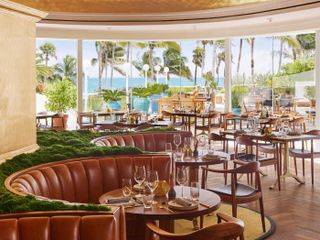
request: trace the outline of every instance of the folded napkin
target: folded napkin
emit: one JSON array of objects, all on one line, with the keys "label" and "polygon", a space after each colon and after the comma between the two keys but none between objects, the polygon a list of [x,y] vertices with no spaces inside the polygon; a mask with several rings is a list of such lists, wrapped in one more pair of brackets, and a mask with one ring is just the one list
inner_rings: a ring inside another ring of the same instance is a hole
[{"label": "folded napkin", "polygon": [[115,198],[111,198],[107,199],[107,203],[113,204],[120,203],[126,203],[130,201],[130,197],[113,197]]},{"label": "folded napkin", "polygon": [[175,201],[176,203],[184,207],[188,207],[192,205],[193,204],[192,200],[187,199],[183,198],[176,198]]}]

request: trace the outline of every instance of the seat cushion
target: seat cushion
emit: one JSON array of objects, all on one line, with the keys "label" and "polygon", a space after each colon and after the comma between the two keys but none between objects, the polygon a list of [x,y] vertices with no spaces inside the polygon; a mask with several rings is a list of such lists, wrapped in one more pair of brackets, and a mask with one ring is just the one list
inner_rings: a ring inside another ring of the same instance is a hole
[{"label": "seat cushion", "polygon": [[289,149],[289,154],[291,157],[306,158],[312,158],[310,157],[316,158],[320,158],[320,152],[313,152],[313,154],[310,150],[304,149]]},{"label": "seat cushion", "polygon": [[[257,193],[257,190],[247,185],[245,185],[238,183],[236,186],[236,196],[239,197],[247,197],[253,195]],[[214,192],[218,194],[231,195],[231,185],[225,185],[225,186],[214,188],[208,188],[207,190]]]}]

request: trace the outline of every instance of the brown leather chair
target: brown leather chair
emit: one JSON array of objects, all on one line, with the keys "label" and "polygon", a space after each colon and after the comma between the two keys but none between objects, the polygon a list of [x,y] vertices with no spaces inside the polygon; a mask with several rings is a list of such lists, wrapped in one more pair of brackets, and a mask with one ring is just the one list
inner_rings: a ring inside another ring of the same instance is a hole
[{"label": "brown leather chair", "polygon": [[59,240],[63,239],[74,240],[104,240],[125,240],[126,237],[124,211],[116,207],[114,213],[106,212],[76,211],[65,211],[43,212],[35,212],[0,215],[0,240]]},{"label": "brown leather chair", "polygon": [[72,159],[63,161],[49,163],[36,166],[14,173],[5,180],[5,185],[8,190],[22,196],[29,194],[37,196],[43,199],[57,199],[71,202],[88,203],[99,203],[99,197],[104,193],[121,187],[122,178],[131,178],[134,183],[134,165],[144,165],[148,168],[158,171],[159,179],[168,180],[170,169],[170,159],[169,155],[153,155],[145,154],[143,155],[126,155],[112,156],[92,157]]},{"label": "brown leather chair", "polygon": [[120,134],[105,136],[97,138],[90,142],[99,146],[131,146],[136,147],[144,151],[157,152],[165,152],[165,144],[169,142],[173,145],[173,138],[174,134],[180,134],[182,138],[182,145],[184,137],[192,137],[192,133],[188,131],[173,131],[169,132],[152,132],[140,133]]},{"label": "brown leather chair", "polygon": [[[206,189],[215,193],[219,195],[222,201],[232,204],[232,213],[233,217],[237,217],[237,205],[250,202],[259,200],[260,210],[263,232],[267,231],[266,230],[264,212],[263,200],[259,168],[259,162],[251,162],[233,169],[226,170],[206,168],[201,168],[203,169],[202,176],[202,188]],[[218,187],[210,188],[206,188],[206,181],[205,177],[207,176],[208,172],[221,173],[225,174],[226,173],[231,175],[231,184]],[[240,174],[255,174],[255,184],[252,186],[243,184],[238,182],[237,175]]]},{"label": "brown leather chair", "polygon": [[[218,224],[212,225],[190,233],[184,234],[178,234],[170,233],[160,229],[152,223],[148,223],[146,224],[149,230],[154,234],[158,236],[162,237],[166,239],[185,240],[233,240],[238,238],[238,237],[242,240],[244,239],[243,234],[244,228],[244,224],[241,220],[221,213],[217,213],[218,220]],[[150,239],[157,239],[151,235]],[[221,223],[223,219],[225,222]]]}]

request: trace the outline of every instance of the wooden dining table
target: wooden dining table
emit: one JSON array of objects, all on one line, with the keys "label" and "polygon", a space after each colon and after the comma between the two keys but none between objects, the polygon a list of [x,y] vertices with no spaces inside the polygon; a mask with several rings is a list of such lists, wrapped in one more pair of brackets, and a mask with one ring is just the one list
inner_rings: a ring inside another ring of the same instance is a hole
[{"label": "wooden dining table", "polygon": [[203,156],[193,157],[189,160],[175,161],[175,164],[176,168],[181,166],[188,167],[189,167],[188,182],[188,186],[192,182],[199,182],[199,169],[201,166],[205,166],[221,164],[227,164],[230,159],[230,155],[227,153],[219,151],[215,151],[214,157],[210,159],[210,158],[207,159]]},{"label": "wooden dining table", "polygon": [[[153,205],[151,209],[145,209],[143,205],[132,207],[126,207],[125,211],[127,223],[127,240],[138,240],[149,239],[146,233],[145,222],[150,221],[159,221],[159,225],[161,229],[171,232],[174,232],[174,220],[183,219],[189,219],[191,220],[197,217],[206,215],[215,211],[220,207],[221,200],[219,196],[213,192],[202,189],[200,189],[199,204],[197,208],[193,210],[168,210],[168,200],[167,196],[161,197],[155,197],[154,199],[158,203]],[[108,198],[122,197],[122,189],[117,189],[106,193],[99,197],[99,204],[106,204]],[[183,187],[184,198],[190,198],[190,187]],[[181,197],[182,193],[182,187],[178,186],[175,186],[177,197]]]},{"label": "wooden dining table", "polygon": [[[290,168],[289,145],[290,143],[300,141],[305,141],[315,139],[319,138],[317,137],[319,136],[305,134],[297,135],[281,135],[277,132],[272,135],[268,136],[264,135],[259,132],[253,132],[249,130],[244,130],[242,133],[236,130],[225,130],[220,132],[221,134],[226,135],[231,135],[236,136],[234,135],[240,134],[248,137],[255,140],[268,141],[272,143],[281,144],[283,147],[279,149],[283,149],[283,169],[282,174],[280,177],[283,179],[289,178],[293,178],[298,182],[303,185],[305,182],[303,179],[299,178],[296,174],[292,173]],[[275,181],[270,187],[272,190],[277,185],[277,181]]]}]

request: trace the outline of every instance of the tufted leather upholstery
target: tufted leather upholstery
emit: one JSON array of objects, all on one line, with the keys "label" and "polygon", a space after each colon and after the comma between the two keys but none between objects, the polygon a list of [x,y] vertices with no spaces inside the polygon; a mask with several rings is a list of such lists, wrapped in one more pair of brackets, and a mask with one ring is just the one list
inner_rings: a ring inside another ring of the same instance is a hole
[{"label": "tufted leather upholstery", "polygon": [[125,221],[123,211],[118,208],[117,207],[113,214],[108,212],[100,212],[96,213],[83,211],[65,212],[48,212],[17,214],[11,214],[0,217],[0,240],[59,240],[63,239],[68,240],[126,240],[125,230]]},{"label": "tufted leather upholstery", "polygon": [[62,161],[39,165],[16,173],[8,177],[5,182],[7,189],[17,194],[22,195],[32,194],[44,198],[64,200],[71,202],[90,203],[97,203],[100,196],[104,193],[121,187],[121,182],[122,178],[132,178],[132,182],[134,182],[133,178],[134,168],[135,165],[144,165],[148,168],[153,169],[158,171],[160,179],[168,180],[170,169],[170,159],[169,155],[145,155],[124,155],[96,157],[81,158]]},{"label": "tufted leather upholstery", "polygon": [[90,142],[100,146],[131,146],[136,147],[144,151],[157,152],[165,152],[165,143],[171,142],[174,147],[173,140],[173,135],[179,133],[182,139],[182,145],[184,137],[192,137],[192,133],[188,131],[174,131],[170,132],[153,132],[139,133],[121,134],[105,136],[97,138]]}]

